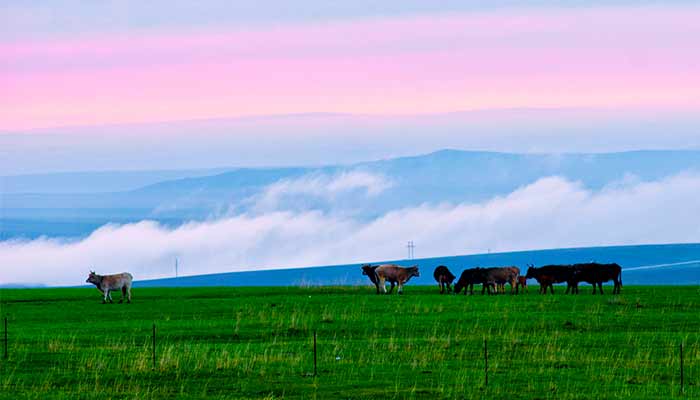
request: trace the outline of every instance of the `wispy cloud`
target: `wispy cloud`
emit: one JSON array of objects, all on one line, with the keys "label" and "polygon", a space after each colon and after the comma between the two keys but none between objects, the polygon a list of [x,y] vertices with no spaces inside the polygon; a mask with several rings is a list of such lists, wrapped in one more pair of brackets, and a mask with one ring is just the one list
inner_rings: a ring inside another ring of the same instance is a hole
[{"label": "wispy cloud", "polygon": [[[26,242],[14,241],[0,242],[0,284],[11,282],[36,282],[52,284],[79,284],[90,267],[104,273],[130,270],[139,279],[172,275],[174,257],[181,259],[181,272],[192,274],[359,262],[403,257],[405,240],[415,240],[419,257],[481,252],[598,245],[682,242],[700,241],[700,228],[691,216],[700,215],[700,203],[694,200],[700,192],[700,175],[681,174],[654,182],[629,182],[593,192],[574,182],[555,177],[544,178],[504,196],[480,203],[446,204],[429,204],[392,211],[370,221],[361,221],[332,212],[275,210],[266,213],[237,215],[213,221],[190,223],[171,230],[148,220],[133,224],[104,226],[83,240],[68,242],[44,238]],[[368,188],[372,179],[341,177],[333,181],[324,181],[332,188]],[[307,182],[299,186],[317,187]]]},{"label": "wispy cloud", "polygon": [[358,204],[362,198],[373,197],[391,188],[393,184],[389,178],[379,174],[356,170],[352,170],[333,174],[312,174],[293,179],[285,179],[268,186],[261,194],[255,196],[247,201],[254,204],[252,209],[259,213],[275,210],[288,210],[297,211],[307,209],[331,208],[335,205],[345,203],[341,200],[353,197]]}]

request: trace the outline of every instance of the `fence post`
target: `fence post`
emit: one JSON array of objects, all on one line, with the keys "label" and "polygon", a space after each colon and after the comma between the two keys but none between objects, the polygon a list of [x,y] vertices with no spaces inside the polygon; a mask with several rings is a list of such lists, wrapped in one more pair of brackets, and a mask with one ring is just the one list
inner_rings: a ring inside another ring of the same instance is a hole
[{"label": "fence post", "polygon": [[8,326],[7,317],[4,317],[4,359],[7,360],[9,356],[8,353]]},{"label": "fence post", "polygon": [[683,344],[681,341],[680,346],[680,392],[684,394],[684,372],[683,351]]},{"label": "fence post", "polygon": [[485,389],[488,385],[488,354],[487,339],[484,339],[484,379],[485,377],[484,384]]},{"label": "fence post", "polygon": [[313,336],[313,344],[314,364],[314,371],[313,376],[316,377],[317,375],[317,334],[315,330],[314,329]]},{"label": "fence post", "polygon": [[156,366],[156,325],[157,324],[153,323],[152,330],[152,369],[155,370]]}]

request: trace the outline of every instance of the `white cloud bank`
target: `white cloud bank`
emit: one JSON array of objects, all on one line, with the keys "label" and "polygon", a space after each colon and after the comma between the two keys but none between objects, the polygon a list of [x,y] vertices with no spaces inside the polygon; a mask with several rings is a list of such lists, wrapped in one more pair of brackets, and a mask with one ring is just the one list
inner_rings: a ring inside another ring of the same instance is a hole
[{"label": "white cloud bank", "polygon": [[383,175],[359,170],[350,170],[333,175],[321,174],[312,174],[293,179],[284,179],[270,185],[260,194],[248,200],[254,204],[253,210],[258,213],[281,210],[291,210],[298,211],[319,206],[331,206],[325,208],[335,208],[334,205],[347,207],[347,199],[353,197],[357,198],[374,197],[385,191],[393,186],[393,182]]},{"label": "white cloud bank", "polygon": [[[475,204],[430,204],[393,211],[371,221],[363,222],[341,214],[312,211],[270,211],[265,213],[236,215],[213,221],[188,223],[172,230],[148,221],[120,226],[110,225],[102,227],[83,240],[72,242],[50,239],[0,242],[0,284],[23,282],[72,285],[82,283],[90,267],[102,273],[129,271],[138,279],[172,276],[174,257],[179,256],[182,275],[271,268],[337,264],[403,258],[407,239],[416,241],[417,255],[422,257],[524,249],[623,244],[686,242],[700,242],[700,175],[682,174],[658,181],[624,183],[593,192],[576,183],[555,177],[543,178],[506,196]],[[341,177],[330,181],[286,183],[281,189],[270,188],[272,192],[312,191],[325,189],[330,197],[336,188],[361,187],[368,196],[375,190],[385,190],[383,184],[366,183],[368,178]]]}]

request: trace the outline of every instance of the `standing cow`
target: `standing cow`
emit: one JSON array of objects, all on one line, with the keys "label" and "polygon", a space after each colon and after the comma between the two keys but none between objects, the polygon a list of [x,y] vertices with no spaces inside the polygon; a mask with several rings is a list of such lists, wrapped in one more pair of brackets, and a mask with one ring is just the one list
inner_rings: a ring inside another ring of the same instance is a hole
[{"label": "standing cow", "polygon": [[621,268],[617,263],[609,264],[587,263],[575,264],[573,267],[574,271],[572,279],[572,293],[578,293],[578,284],[581,282],[587,282],[593,286],[593,294],[596,294],[596,284],[602,295],[603,293],[602,283],[612,280],[614,283],[613,294],[619,294],[622,286],[621,275]]},{"label": "standing cow", "polygon": [[451,287],[452,283],[456,277],[452,274],[446,266],[440,264],[434,271],[434,277],[438,284],[440,288],[440,293],[443,294],[446,290],[449,294],[452,289]]},{"label": "standing cow", "polygon": [[107,302],[108,299],[111,304],[113,301],[110,292],[112,290],[121,290],[122,294],[122,297],[118,303],[122,303],[125,297],[127,298],[127,303],[131,303],[131,287],[133,278],[131,274],[126,272],[112,275],[99,275],[92,271],[91,270],[86,282],[94,284],[100,292],[104,294],[103,304]]},{"label": "standing cow", "polygon": [[573,289],[573,283],[575,268],[571,265],[547,265],[540,267],[535,267],[530,264],[526,274],[526,279],[535,278],[540,285],[540,294],[546,294],[548,288],[550,289],[550,293],[554,294],[553,284],[566,282],[567,286],[566,293]]},{"label": "standing cow", "polygon": [[497,293],[505,293],[505,285],[506,283],[510,284],[510,293],[513,294],[514,290],[517,290],[517,281],[520,275],[520,269],[516,266],[508,266],[506,267],[501,267],[489,268],[487,279],[489,281],[495,283]]},{"label": "standing cow", "polygon": [[527,286],[527,279],[526,277],[521,275],[522,276],[518,276],[516,288],[516,294],[518,294],[521,287],[524,293],[526,292],[529,293]]},{"label": "standing cow", "polygon": [[476,268],[465,269],[460,276],[460,277],[454,287],[454,290],[456,294],[460,293],[463,288],[465,291],[465,296],[469,291],[469,294],[473,294],[473,288],[474,284],[483,284],[482,291],[483,295],[487,287],[486,280],[485,268],[476,267]]},{"label": "standing cow", "polygon": [[416,276],[416,277],[420,276],[417,264],[410,267],[403,267],[393,264],[385,264],[383,265],[379,265],[375,270],[375,277],[376,275],[378,289],[382,290],[383,293],[386,293],[385,281],[396,281],[398,284],[398,294],[402,294],[403,286],[405,284],[409,281],[411,277]]},{"label": "standing cow", "polygon": [[[376,287],[376,293],[379,294],[380,292],[379,286],[377,280],[375,272],[376,269],[379,265],[366,264],[361,267],[363,276],[365,274]],[[395,286],[396,282],[395,280],[389,280],[390,286],[389,293],[392,293]]]}]

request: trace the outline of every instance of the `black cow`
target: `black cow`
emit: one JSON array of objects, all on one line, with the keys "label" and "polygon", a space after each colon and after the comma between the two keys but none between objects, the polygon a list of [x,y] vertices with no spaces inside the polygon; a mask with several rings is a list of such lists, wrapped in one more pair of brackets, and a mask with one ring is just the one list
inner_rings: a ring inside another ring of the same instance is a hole
[{"label": "black cow", "polygon": [[466,296],[468,287],[470,294],[473,294],[473,284],[483,284],[482,290],[482,294],[485,292],[486,286],[485,268],[476,267],[476,268],[467,269],[463,271],[454,287],[455,293],[459,294],[464,287]]},{"label": "black cow", "polygon": [[534,278],[540,285],[540,294],[546,294],[548,286],[550,290],[550,293],[554,294],[553,284],[558,283],[567,282],[566,294],[570,291],[573,286],[573,279],[575,270],[573,265],[547,265],[540,267],[535,267],[530,264],[526,274],[526,279]]},{"label": "black cow", "polygon": [[434,277],[438,284],[440,288],[440,294],[445,293],[445,290],[449,294],[452,290],[451,286],[453,282],[456,277],[452,274],[446,266],[440,264],[434,271]]},{"label": "black cow", "polygon": [[578,293],[578,284],[581,282],[587,282],[593,286],[593,294],[596,294],[596,284],[602,295],[603,293],[602,283],[612,280],[614,283],[613,294],[619,294],[622,286],[621,273],[621,268],[617,263],[607,264],[591,263],[574,264],[574,273],[572,279],[572,293]]}]

